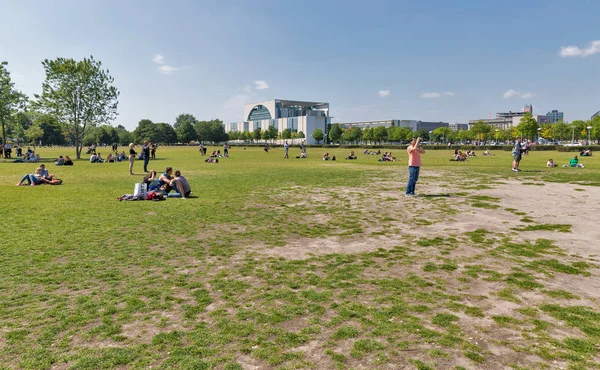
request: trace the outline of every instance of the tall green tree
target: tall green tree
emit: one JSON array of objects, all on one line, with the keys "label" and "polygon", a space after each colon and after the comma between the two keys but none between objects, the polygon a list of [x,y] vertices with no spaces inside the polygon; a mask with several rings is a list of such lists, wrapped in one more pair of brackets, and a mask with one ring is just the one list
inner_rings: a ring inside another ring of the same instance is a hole
[{"label": "tall green tree", "polygon": [[24,132],[25,136],[28,138],[29,142],[35,145],[37,143],[38,139],[42,137],[44,133],[42,129],[38,126],[37,125],[33,125],[26,130]]},{"label": "tall green tree", "polygon": [[158,135],[158,128],[151,120],[147,119],[143,119],[139,121],[137,128],[133,131],[134,141],[139,144],[146,140],[153,141],[153,142],[157,141]]},{"label": "tall green tree", "polygon": [[270,125],[272,126],[269,126],[268,131],[269,135],[269,139],[276,139],[278,134],[278,129],[274,125]]},{"label": "tall green tree", "polygon": [[313,139],[317,141],[317,145],[318,144],[323,140],[324,136],[324,134],[322,130],[318,128],[314,130],[312,134]]},{"label": "tall green tree", "polygon": [[487,138],[491,131],[491,126],[490,126],[483,121],[481,121],[481,120],[472,125],[470,129],[473,133],[474,138],[478,140],[484,140]]},{"label": "tall green tree", "polygon": [[40,114],[35,117],[34,121],[34,125],[39,127],[43,130],[43,135],[39,138],[43,144],[50,145],[63,145],[66,143],[64,135],[62,134],[63,128],[55,117],[51,115],[47,114]]},{"label": "tall green tree", "polygon": [[388,132],[385,126],[378,126],[374,128],[373,136],[374,134],[374,140],[379,142],[380,143],[388,139]]},{"label": "tall green tree", "polygon": [[173,126],[176,131],[186,122],[194,126],[198,123],[198,121],[194,115],[187,113],[186,113],[178,115]]},{"label": "tall green tree", "polygon": [[91,56],[80,61],[72,59],[58,58],[54,60],[45,59],[42,63],[46,74],[46,78],[42,86],[42,95],[35,95],[36,99],[35,106],[47,113],[54,115],[61,122],[70,127],[76,149],[76,157],[80,158],[83,145],[82,140],[85,136],[89,128],[99,124],[108,124],[116,118],[119,92],[113,84],[114,80],[107,70],[102,69],[102,64]]},{"label": "tall green tree", "polygon": [[517,129],[520,134],[524,137],[528,139],[533,139],[537,134],[537,130],[539,126],[537,122],[530,113],[526,113],[520,120],[519,124],[517,125]]},{"label": "tall green tree", "polygon": [[291,129],[287,128],[281,132],[281,138],[284,139],[289,139],[293,136],[292,135]]},{"label": "tall green tree", "polygon": [[158,123],[154,125],[156,125],[157,133],[157,137],[154,138],[153,142],[168,144],[173,144],[177,142],[178,138],[177,134],[173,126],[167,123]]},{"label": "tall green tree", "polygon": [[188,143],[197,139],[197,134],[192,123],[188,121],[184,121],[175,131],[176,131],[178,140],[183,143]]},{"label": "tall green tree", "polygon": [[334,143],[339,141],[341,139],[342,135],[342,130],[339,124],[335,123],[331,128],[329,132],[329,140]]},{"label": "tall green tree", "polygon": [[0,122],[2,130],[2,142],[6,144],[6,127],[13,114],[25,108],[27,101],[27,97],[19,91],[15,89],[15,85],[12,81],[9,72],[6,67],[8,63],[6,62],[0,62]]}]

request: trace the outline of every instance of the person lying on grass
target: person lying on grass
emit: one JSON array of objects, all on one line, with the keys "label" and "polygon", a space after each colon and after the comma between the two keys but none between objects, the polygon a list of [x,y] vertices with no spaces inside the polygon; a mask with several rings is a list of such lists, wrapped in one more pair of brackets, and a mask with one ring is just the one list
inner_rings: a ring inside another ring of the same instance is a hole
[{"label": "person lying on grass", "polygon": [[210,157],[206,159],[205,162],[210,163],[218,163],[219,161],[219,159],[218,158]]},{"label": "person lying on grass", "polygon": [[20,181],[15,185],[18,186],[22,186],[25,181],[31,186],[40,185],[42,181],[41,178],[43,178],[42,173],[42,168],[38,167],[33,174],[28,174],[24,175]]},{"label": "person lying on grass", "polygon": [[24,182],[27,182],[29,186],[33,186],[46,184],[53,185],[58,185],[62,184],[62,180],[57,178],[54,174],[44,176],[43,173],[44,169],[39,166],[33,174],[26,174],[19,182],[16,186],[22,186]]}]

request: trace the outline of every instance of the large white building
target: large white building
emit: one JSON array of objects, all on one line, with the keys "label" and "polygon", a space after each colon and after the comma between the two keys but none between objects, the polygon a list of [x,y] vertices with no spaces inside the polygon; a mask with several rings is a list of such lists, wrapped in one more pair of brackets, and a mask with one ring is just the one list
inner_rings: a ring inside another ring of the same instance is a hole
[{"label": "large white building", "polygon": [[327,134],[327,126],[330,122],[329,111],[329,104],[321,102],[310,102],[275,99],[266,101],[249,104],[244,105],[244,121],[224,124],[226,132],[252,132],[259,128],[263,131],[268,130],[272,125],[280,132],[289,129],[293,132],[304,132],[306,144],[315,144],[318,142],[312,138],[312,134],[317,128],[322,130],[325,135]]}]

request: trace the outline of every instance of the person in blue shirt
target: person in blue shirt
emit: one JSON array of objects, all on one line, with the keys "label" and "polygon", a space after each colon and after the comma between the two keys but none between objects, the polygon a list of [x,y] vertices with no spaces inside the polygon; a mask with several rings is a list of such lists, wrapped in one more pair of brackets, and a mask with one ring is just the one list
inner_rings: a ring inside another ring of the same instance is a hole
[{"label": "person in blue shirt", "polygon": [[517,172],[522,171],[518,168],[522,157],[522,148],[519,137],[515,141],[514,147],[512,152],[513,158],[512,170],[513,172]]}]

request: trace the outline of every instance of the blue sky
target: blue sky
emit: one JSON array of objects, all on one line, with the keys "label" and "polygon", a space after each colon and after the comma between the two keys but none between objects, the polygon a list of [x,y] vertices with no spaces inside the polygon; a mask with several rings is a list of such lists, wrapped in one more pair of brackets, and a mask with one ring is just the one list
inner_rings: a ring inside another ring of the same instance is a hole
[{"label": "blue sky", "polygon": [[121,93],[118,118],[114,123],[133,129],[142,118],[171,123],[179,113],[192,113],[199,119],[221,118],[225,121],[242,121],[244,103],[275,98],[329,102],[334,122],[373,119],[413,119],[458,122],[487,117],[488,112],[520,110],[525,103],[532,103],[537,114],[553,109],[564,111],[566,120],[587,119],[600,108],[600,40],[599,18],[600,1],[553,0],[539,1],[442,0],[404,1],[257,0],[251,1],[92,1],[0,0],[3,17],[0,27],[0,60],[7,60],[18,88],[30,95],[40,92],[44,75],[41,63],[44,58],[71,57],[77,59],[92,55],[110,70]]}]

